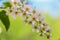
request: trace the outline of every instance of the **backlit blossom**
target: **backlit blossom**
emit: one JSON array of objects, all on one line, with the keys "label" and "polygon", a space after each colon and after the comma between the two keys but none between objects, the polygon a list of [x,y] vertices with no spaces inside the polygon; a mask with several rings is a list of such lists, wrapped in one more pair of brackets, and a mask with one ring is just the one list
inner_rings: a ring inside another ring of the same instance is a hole
[{"label": "backlit blossom", "polygon": [[12,5],[12,7],[6,9],[8,10],[6,14],[6,15],[11,14],[13,18],[17,19],[16,18],[17,14],[18,15],[22,17],[25,23],[30,24],[28,25],[32,25],[32,31],[35,32],[40,33],[40,36],[48,35],[47,36],[48,39],[51,37],[52,31],[49,26],[46,22],[46,20],[45,20],[43,15],[42,14],[42,13],[36,11],[36,9],[32,9],[27,5],[26,5],[24,1],[22,4],[20,0],[10,0],[10,2]]}]

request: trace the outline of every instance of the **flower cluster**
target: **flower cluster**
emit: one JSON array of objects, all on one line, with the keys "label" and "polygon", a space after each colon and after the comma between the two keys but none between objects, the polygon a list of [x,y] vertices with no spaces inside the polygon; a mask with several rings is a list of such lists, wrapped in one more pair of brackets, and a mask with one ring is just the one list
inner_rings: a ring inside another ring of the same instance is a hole
[{"label": "flower cluster", "polygon": [[9,13],[12,14],[13,18],[16,18],[16,15],[19,15],[23,17],[24,22],[29,24],[32,25],[32,29],[33,27],[32,31],[34,31],[40,33],[40,36],[47,35],[47,37],[49,40],[52,35],[52,31],[48,24],[46,22],[43,15],[39,12],[36,11],[36,9],[30,9],[30,7],[24,3],[26,2],[26,1],[22,3],[21,2],[20,0],[10,0],[10,2],[12,5],[12,7],[8,8],[8,10],[6,14],[7,16]]}]

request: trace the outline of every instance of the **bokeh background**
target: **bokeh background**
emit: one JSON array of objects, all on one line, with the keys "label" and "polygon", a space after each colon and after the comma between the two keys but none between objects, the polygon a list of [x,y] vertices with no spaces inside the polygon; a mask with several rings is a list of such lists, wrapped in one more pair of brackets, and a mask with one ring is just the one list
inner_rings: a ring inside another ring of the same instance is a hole
[{"label": "bokeh background", "polygon": [[[60,40],[60,0],[28,0],[26,4],[30,5],[31,8],[36,8],[36,10],[41,12],[45,17],[46,21],[48,22],[51,27],[53,31],[52,35],[52,39],[50,40]],[[10,27],[8,31],[6,32],[5,26],[4,25],[0,19],[0,26],[2,29],[2,33],[0,35],[0,40],[49,40],[44,36],[45,37],[40,37],[38,33],[34,32],[32,32],[32,28],[31,25],[27,25],[27,24],[23,22],[22,17],[17,16],[17,19],[13,19],[10,15],[8,16],[10,23],[9,27]],[[2,6],[2,3],[7,1],[9,0],[0,0],[0,6]],[[3,19],[5,20],[7,19]],[[7,22],[8,21],[6,21],[6,22]],[[7,25],[8,25],[8,24],[7,23]]]}]

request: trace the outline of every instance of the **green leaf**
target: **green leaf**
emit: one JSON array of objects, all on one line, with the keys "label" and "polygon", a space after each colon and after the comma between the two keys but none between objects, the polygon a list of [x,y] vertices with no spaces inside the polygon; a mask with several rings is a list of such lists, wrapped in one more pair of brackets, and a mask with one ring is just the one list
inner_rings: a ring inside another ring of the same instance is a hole
[{"label": "green leaf", "polygon": [[0,19],[4,25],[6,29],[6,31],[8,31],[10,23],[9,20],[8,16],[5,14],[7,12],[3,10],[0,12]]},{"label": "green leaf", "polygon": [[5,2],[3,3],[4,7],[7,7],[5,8],[10,7],[12,6],[10,2]]}]

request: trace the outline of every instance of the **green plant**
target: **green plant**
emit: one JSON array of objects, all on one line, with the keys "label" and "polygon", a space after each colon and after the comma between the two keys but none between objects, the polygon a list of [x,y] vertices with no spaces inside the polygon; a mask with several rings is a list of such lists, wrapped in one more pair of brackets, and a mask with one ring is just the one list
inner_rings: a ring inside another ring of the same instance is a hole
[{"label": "green plant", "polygon": [[[0,13],[1,14],[0,17],[1,20],[5,26],[6,30],[8,31],[10,23],[9,20],[8,15],[10,14],[15,20],[17,15],[22,17],[25,23],[29,24],[27,25],[32,25],[32,29],[33,27],[32,31],[35,31],[40,34],[40,36],[46,35],[49,40],[52,35],[52,31],[48,24],[47,24],[45,19],[44,18],[44,17],[41,13],[36,11],[36,9],[32,9],[32,11],[29,6],[24,3],[26,2],[21,3],[20,0],[12,0],[14,1],[10,0],[9,2],[3,3],[4,5],[3,9]],[[4,10],[5,9],[7,10]],[[2,16],[3,16],[3,17],[2,18]],[[5,20],[4,21],[4,19],[5,19]]]}]

